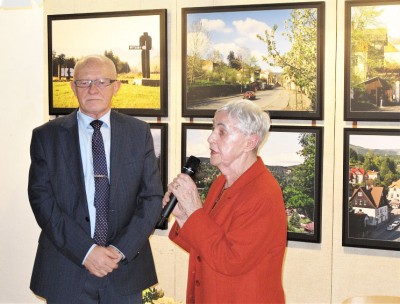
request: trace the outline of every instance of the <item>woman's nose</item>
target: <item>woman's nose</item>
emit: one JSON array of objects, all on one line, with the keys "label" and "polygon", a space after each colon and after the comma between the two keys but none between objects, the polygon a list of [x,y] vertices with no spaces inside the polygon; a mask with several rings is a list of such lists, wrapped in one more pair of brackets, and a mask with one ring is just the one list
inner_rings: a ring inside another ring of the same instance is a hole
[{"label": "woman's nose", "polygon": [[214,140],[213,132],[211,132],[211,133],[207,139],[208,144],[209,143],[212,143]]}]

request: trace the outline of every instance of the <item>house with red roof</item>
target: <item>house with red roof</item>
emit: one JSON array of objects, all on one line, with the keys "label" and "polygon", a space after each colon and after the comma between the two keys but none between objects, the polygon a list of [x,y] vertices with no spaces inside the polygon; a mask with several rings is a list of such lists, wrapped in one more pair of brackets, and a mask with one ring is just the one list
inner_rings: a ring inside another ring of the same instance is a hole
[{"label": "house with red roof", "polygon": [[363,168],[353,167],[349,169],[349,183],[353,184],[352,185],[364,183],[365,174],[365,170]]}]

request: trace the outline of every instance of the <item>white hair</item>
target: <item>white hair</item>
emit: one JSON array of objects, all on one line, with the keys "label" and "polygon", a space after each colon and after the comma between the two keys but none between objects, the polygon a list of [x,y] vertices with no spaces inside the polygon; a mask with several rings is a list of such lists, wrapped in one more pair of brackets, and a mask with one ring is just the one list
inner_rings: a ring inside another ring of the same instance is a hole
[{"label": "white hair", "polygon": [[227,113],[229,119],[236,119],[237,123],[236,126],[239,130],[241,132],[246,135],[252,135],[254,134],[258,136],[259,141],[257,145],[257,150],[266,138],[271,125],[271,120],[269,114],[261,109],[257,104],[249,100],[239,100],[228,103],[217,109],[216,113],[223,111]]}]

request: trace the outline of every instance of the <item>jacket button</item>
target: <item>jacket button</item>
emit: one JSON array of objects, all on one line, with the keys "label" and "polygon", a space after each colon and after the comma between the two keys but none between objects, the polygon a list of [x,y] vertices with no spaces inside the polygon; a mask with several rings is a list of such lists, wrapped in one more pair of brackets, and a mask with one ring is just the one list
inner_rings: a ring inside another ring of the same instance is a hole
[{"label": "jacket button", "polygon": [[197,256],[197,261],[200,262],[201,262],[201,257],[199,256]]},{"label": "jacket button", "polygon": [[196,280],[195,283],[198,288],[200,285],[201,285],[199,280]]},{"label": "jacket button", "polygon": [[85,219],[87,222],[91,222],[90,221],[89,217],[85,217]]}]

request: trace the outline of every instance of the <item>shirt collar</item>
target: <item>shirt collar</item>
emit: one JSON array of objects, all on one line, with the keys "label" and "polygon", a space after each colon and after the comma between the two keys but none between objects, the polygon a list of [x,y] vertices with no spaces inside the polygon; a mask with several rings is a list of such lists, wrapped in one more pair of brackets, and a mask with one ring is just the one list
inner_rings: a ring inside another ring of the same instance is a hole
[{"label": "shirt collar", "polygon": [[[94,119],[91,117],[81,112],[80,109],[78,109],[77,114],[78,120],[82,120],[83,124],[83,125],[87,126],[91,128],[90,124]],[[106,114],[99,118],[103,123],[103,125],[109,128],[110,126],[110,116],[111,110],[109,110]]]}]

